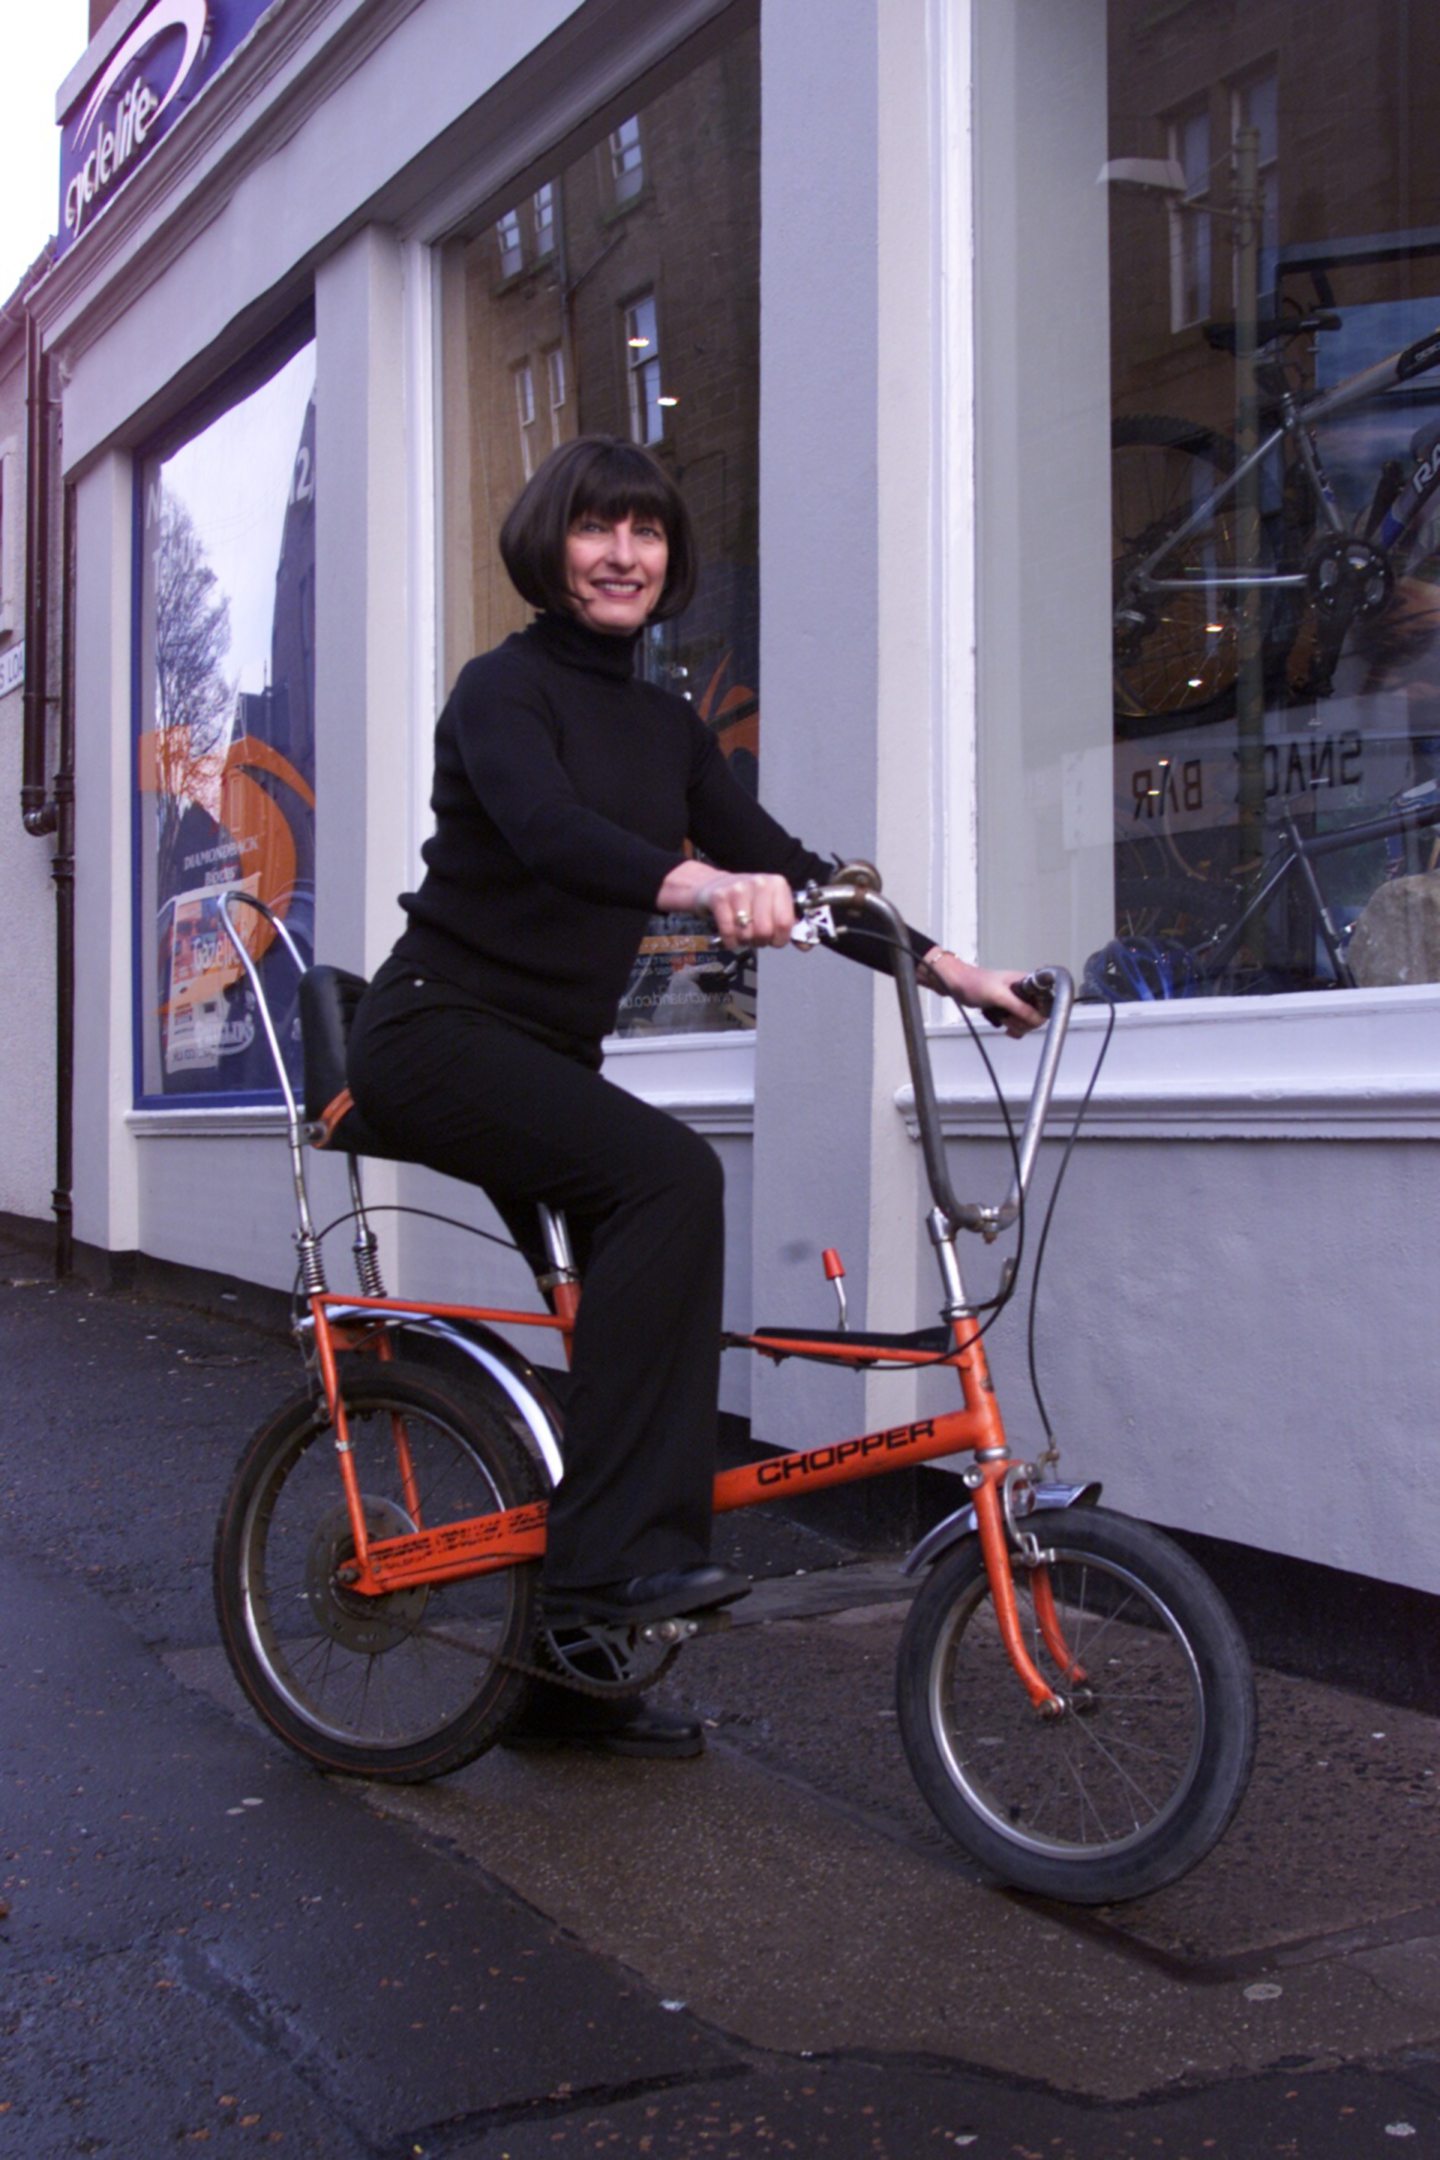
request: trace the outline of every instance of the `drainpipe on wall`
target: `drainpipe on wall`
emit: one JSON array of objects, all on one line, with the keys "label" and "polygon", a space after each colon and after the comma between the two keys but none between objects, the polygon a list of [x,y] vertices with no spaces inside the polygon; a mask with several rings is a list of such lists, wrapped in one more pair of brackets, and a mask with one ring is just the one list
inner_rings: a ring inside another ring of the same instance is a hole
[{"label": "drainpipe on wall", "polygon": [[58,808],[47,792],[44,775],[47,727],[50,492],[50,441],[53,407],[49,394],[49,362],[42,350],[38,324],[26,311],[26,539],[25,660],[23,698],[22,818],[27,832],[41,838],[57,831]]},{"label": "drainpipe on wall", "polygon": [[[74,877],[73,573],[73,490],[65,489],[62,526],[61,696],[53,700],[49,688],[50,544],[58,440],[50,361],[43,351],[38,324],[26,310],[26,399],[27,421],[25,638],[21,810],[25,830],[34,837],[56,837],[50,865],[56,901],[56,1042],[55,1181],[51,1202],[56,1224],[55,1271],[58,1278],[68,1277],[73,1265],[73,1127],[75,926]],[[44,782],[50,704],[60,704],[54,791]]]}]

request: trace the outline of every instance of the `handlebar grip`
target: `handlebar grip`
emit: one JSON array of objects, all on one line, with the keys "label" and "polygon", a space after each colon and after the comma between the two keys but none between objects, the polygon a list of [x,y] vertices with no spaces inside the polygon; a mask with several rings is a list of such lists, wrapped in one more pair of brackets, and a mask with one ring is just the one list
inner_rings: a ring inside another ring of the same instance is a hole
[{"label": "handlebar grip", "polygon": [[[1053,1009],[1055,985],[1051,978],[1028,974],[1014,985],[1015,995],[1048,1020]],[[1004,1026],[1008,1016],[1004,1009],[994,1005],[982,1007],[982,1016],[996,1027]]]}]

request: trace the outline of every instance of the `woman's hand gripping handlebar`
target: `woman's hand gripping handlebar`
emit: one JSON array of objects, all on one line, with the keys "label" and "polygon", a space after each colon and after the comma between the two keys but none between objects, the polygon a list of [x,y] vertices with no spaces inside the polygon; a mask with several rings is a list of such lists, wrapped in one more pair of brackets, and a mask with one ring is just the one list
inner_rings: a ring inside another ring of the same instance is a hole
[{"label": "woman's hand gripping handlebar", "polygon": [[[1043,974],[1034,972],[1025,974],[1012,984],[1013,996],[1032,1009],[1037,1017],[1035,1025],[1042,1025],[1050,1018],[1054,1003],[1054,984],[1047,970]],[[982,1007],[983,1017],[996,1027],[1005,1027],[1012,1016],[1000,1006],[987,1004]]]}]

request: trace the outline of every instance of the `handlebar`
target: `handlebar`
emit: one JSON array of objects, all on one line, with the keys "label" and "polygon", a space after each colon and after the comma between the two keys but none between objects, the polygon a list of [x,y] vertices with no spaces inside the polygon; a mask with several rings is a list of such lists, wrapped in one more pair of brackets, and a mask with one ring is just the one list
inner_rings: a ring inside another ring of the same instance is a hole
[{"label": "handlebar", "polygon": [[875,871],[863,864],[857,877],[842,869],[836,884],[811,886],[795,896],[799,918],[793,941],[807,948],[836,933],[836,916],[869,917],[894,953],[894,973],[924,1161],[932,1198],[951,1232],[962,1228],[980,1233],[988,1243],[1016,1221],[1028,1191],[1053,1094],[1075,997],[1074,979],[1062,966],[1034,970],[1025,980],[1050,1001],[1050,1018],[1034,1081],[1009,1191],[998,1205],[959,1202],[951,1185],[929,1050],[922,1018],[916,963],[905,924],[894,904],[882,894]]},{"label": "handlebar", "polygon": [[[1072,975],[1059,965],[1033,970],[1019,988],[1041,1011],[1049,1000],[1050,1014],[1009,1189],[998,1206],[959,1202],[951,1186],[927,1037],[924,1030],[916,965],[905,924],[894,904],[883,895],[878,874],[867,863],[842,867],[834,884],[812,885],[795,895],[797,914],[793,942],[806,949],[836,934],[836,916],[867,917],[894,954],[894,975],[926,1173],[934,1205],[941,1213],[948,1233],[965,1228],[991,1241],[1016,1221],[1029,1188],[1053,1094],[1075,996]],[[217,910],[252,988],[287,1110],[292,1160],[304,1218],[302,1146],[307,1131],[289,1079],[260,976],[231,913],[233,903],[244,903],[273,928],[300,974],[306,964],[284,923],[262,902],[237,887],[222,892]]]}]

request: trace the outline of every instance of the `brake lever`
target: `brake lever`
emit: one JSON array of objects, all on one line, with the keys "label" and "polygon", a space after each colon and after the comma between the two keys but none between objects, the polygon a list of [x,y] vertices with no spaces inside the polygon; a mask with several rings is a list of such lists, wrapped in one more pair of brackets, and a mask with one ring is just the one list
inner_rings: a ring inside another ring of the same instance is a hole
[{"label": "brake lever", "polygon": [[796,922],[790,933],[790,944],[802,951],[813,950],[822,943],[833,942],[836,932],[833,910],[828,904],[808,909]]}]

